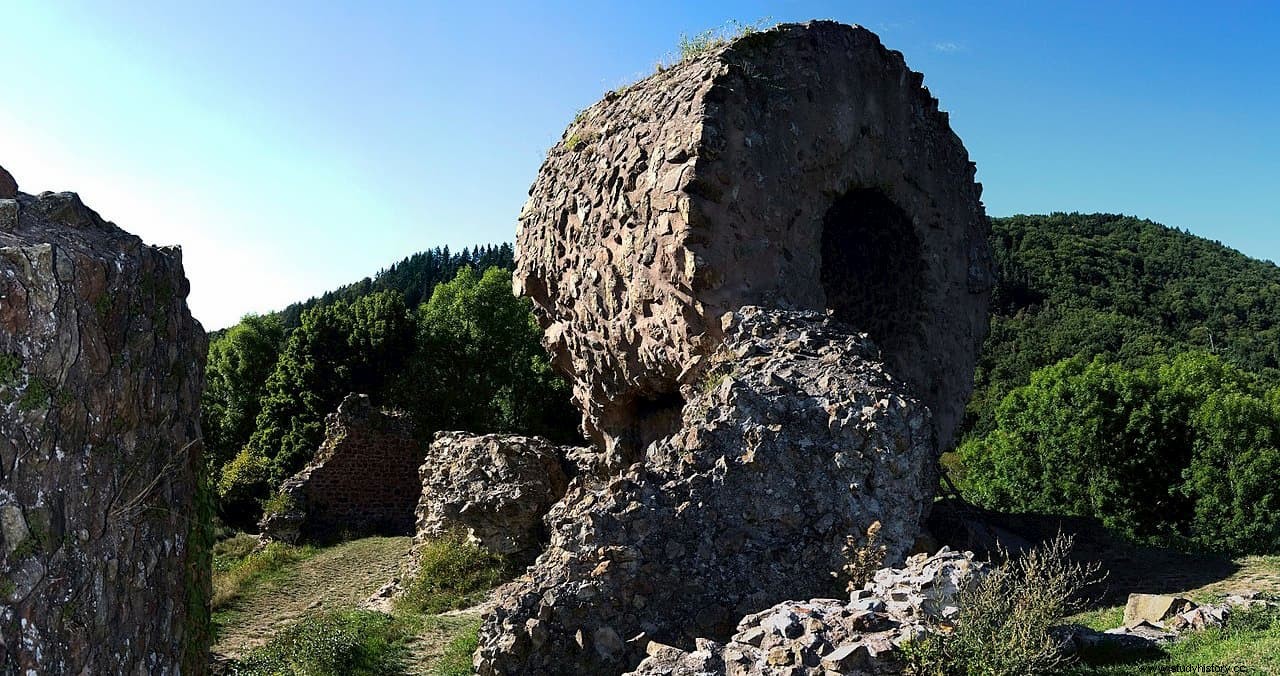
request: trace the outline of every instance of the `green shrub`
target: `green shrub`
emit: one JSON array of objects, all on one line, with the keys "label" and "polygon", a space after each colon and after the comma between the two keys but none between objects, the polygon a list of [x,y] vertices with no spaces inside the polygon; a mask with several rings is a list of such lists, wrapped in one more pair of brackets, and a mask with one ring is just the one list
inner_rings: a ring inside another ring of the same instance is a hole
[{"label": "green shrub", "polygon": [[993,568],[989,573],[961,591],[955,600],[960,612],[954,625],[947,625],[904,648],[910,672],[918,676],[1023,676],[1058,673],[1070,662],[1058,651],[1058,644],[1048,631],[1076,608],[1082,590],[1099,580],[1097,565],[1084,565],[1071,562],[1068,555],[1072,544],[1071,537],[1060,535],[1043,545]]},{"label": "green shrub", "polygon": [[223,466],[217,484],[217,491],[219,498],[219,509],[224,520],[233,525],[243,527],[253,527],[261,514],[261,503],[268,495],[271,489],[271,465],[270,460],[251,446],[244,446],[233,459]]},{"label": "green shrub", "polygon": [[423,545],[419,553],[419,570],[407,586],[405,594],[397,601],[401,608],[417,612],[436,613],[467,607],[481,600],[486,592],[509,577],[510,565],[505,559],[469,541],[459,534],[451,534]]},{"label": "green shrub", "polygon": [[240,662],[236,673],[246,675],[348,676],[404,674],[408,650],[405,644],[408,637],[401,626],[391,617],[374,611],[344,610],[324,612],[307,616],[274,637],[266,644],[252,651]]},{"label": "green shrub", "polygon": [[1263,391],[1256,376],[1233,368],[1214,355],[1195,352],[1154,359],[1139,367],[1128,367],[1101,359],[1072,358],[1033,373],[1030,384],[1011,391],[997,408],[995,430],[967,441],[957,451],[964,468],[964,493],[976,502],[993,509],[1096,517],[1110,529],[1144,542],[1240,553],[1280,552],[1280,485],[1272,479],[1280,470],[1280,390]]}]

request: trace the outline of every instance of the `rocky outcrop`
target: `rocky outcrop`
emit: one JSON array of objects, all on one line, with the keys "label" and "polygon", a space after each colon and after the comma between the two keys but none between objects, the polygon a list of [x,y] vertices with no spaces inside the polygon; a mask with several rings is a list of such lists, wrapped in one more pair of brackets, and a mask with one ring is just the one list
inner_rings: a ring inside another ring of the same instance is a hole
[{"label": "rocky outcrop", "polygon": [[973,163],[936,102],[898,52],[886,49],[870,30],[817,20],[752,33],[613,93],[581,113],[546,158],[518,222],[515,286],[533,301],[556,367],[570,378],[589,438],[601,443],[614,470],[640,459],[647,445],[676,431],[684,402],[704,379],[709,358],[723,337],[719,317],[744,305],[827,311],[874,339],[891,371],[911,385],[932,412],[940,446],[948,446],[970,391],[976,355],[987,329],[987,301],[992,278],[986,223]]},{"label": "rocky outcrop", "polygon": [[326,420],[326,436],[312,461],[282,485],[273,509],[264,514],[260,527],[266,539],[296,542],[300,540],[331,540],[338,537],[359,537],[374,534],[404,535],[413,532],[414,510],[421,488],[417,472],[424,456],[423,445],[415,438],[414,427],[407,413],[375,409],[367,395],[351,393]]},{"label": "rocky outcrop", "polygon": [[13,176],[0,166],[0,199],[16,199],[18,195],[18,186]]},{"label": "rocky outcrop", "polygon": [[924,480],[935,453],[929,411],[877,359],[878,349],[866,338],[824,314],[745,308],[725,319],[723,343],[707,362],[704,378],[682,410],[681,431],[650,446],[643,462],[608,480],[581,475],[547,517],[552,542],[526,576],[500,592],[496,608],[484,621],[476,663],[481,674],[621,673],[639,663],[648,639],[674,645],[690,645],[695,637],[727,637],[740,617],[790,598],[824,597],[831,593],[846,537],[881,521],[880,539],[889,558],[900,561],[916,536],[919,518],[933,492]]},{"label": "rocky outcrop", "polygon": [[0,674],[203,674],[208,646],[209,543],[199,480],[202,464],[198,408],[206,346],[204,331],[189,313],[185,300],[188,290],[179,249],[151,247],[98,216],[73,193],[19,194],[7,173],[0,171],[0,578]]},{"label": "rocky outcrop", "polygon": [[986,565],[973,559],[972,553],[953,552],[946,548],[933,555],[921,554],[910,557],[903,567],[877,570],[873,580],[846,600],[826,599],[786,602],[743,618],[727,645],[703,639],[692,652],[653,642],[646,648],[648,656],[637,668],[633,676],[666,676],[704,674],[787,676],[825,676],[829,674],[902,674],[901,646],[941,627],[950,627],[960,612],[956,604],[958,593],[984,573]]},{"label": "rocky outcrop", "polygon": [[460,531],[490,551],[519,560],[533,560],[547,539],[542,520],[552,506],[563,497],[569,481],[566,466],[572,472],[571,459],[583,450],[558,446],[542,438],[500,434],[474,435],[463,432],[438,432],[420,469],[422,489],[416,512],[416,545],[453,531]]}]

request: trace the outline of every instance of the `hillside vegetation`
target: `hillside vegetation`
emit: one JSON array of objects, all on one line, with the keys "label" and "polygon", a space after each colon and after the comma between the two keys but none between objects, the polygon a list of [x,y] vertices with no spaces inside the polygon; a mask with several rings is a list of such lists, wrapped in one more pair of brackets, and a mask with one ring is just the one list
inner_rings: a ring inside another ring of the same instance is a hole
[{"label": "hillside vegetation", "polygon": [[427,302],[412,306],[406,299],[426,293],[418,284],[430,274],[426,267],[435,257],[414,258],[368,287],[391,286],[393,280],[408,280],[412,289],[382,288],[357,296],[350,286],[340,295],[302,310],[299,325],[289,330],[280,316],[249,316],[211,342],[202,412],[211,473],[216,479],[220,517],[229,525],[251,529],[277,487],[311,460],[324,435],[324,419],[349,392],[368,393],[377,404],[409,411],[423,439],[440,429],[538,434],[562,441],[575,440],[577,423],[564,382],[553,374],[540,344],[540,333],[527,300],[512,296],[510,271],[496,264],[481,272],[463,265],[450,280],[431,286]]},{"label": "hillside vegetation", "polygon": [[[1117,531],[1137,539],[1242,553],[1280,550],[1280,491],[1271,480],[1280,464],[1280,269],[1213,242],[1145,220],[1110,214],[1053,214],[992,219],[991,247],[1002,276],[993,294],[991,331],[979,359],[959,452],[948,456],[949,471],[967,497],[987,507],[1096,517]],[[576,438],[576,421],[564,383],[549,371],[528,302],[510,296],[511,247],[504,243],[452,254],[443,248],[415,254],[378,274],[272,315],[246,318],[211,341],[204,420],[225,521],[249,526],[277,484],[306,463],[321,439],[323,418],[348,391],[367,392],[380,403],[410,409],[427,435],[438,428],[537,433],[568,441]]]},{"label": "hillside vegetation", "polygon": [[1280,468],[1280,333],[1280,269],[1213,242],[1147,221],[1116,215],[1054,214],[993,219],[991,241],[1002,275],[993,297],[992,331],[982,351],[966,422],[966,440],[949,464],[967,497],[990,508],[1098,517],[1107,526],[1140,540],[1237,553],[1280,551],[1280,489],[1273,480]]}]

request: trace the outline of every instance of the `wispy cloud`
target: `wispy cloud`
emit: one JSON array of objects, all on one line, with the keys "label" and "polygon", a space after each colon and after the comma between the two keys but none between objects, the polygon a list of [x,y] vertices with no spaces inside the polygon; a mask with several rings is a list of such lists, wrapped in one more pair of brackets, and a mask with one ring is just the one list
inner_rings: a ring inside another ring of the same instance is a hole
[{"label": "wispy cloud", "polygon": [[946,53],[954,53],[964,51],[967,49],[963,44],[952,41],[945,41],[933,44],[935,51]]}]

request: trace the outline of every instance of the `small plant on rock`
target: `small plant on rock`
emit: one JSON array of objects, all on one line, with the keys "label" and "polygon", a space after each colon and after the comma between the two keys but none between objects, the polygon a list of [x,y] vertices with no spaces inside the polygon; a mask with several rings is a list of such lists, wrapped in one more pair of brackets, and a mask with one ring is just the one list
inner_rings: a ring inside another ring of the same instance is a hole
[{"label": "small plant on rock", "polygon": [[1072,661],[1061,653],[1059,642],[1050,634],[1050,628],[1077,609],[1082,591],[1101,580],[1099,565],[1072,562],[1068,556],[1074,542],[1070,536],[1060,535],[1017,558],[1008,559],[960,591],[955,602],[960,610],[954,625],[941,626],[921,640],[908,644],[904,650],[910,673],[916,676],[1018,676],[1059,673]]},{"label": "small plant on rock", "polygon": [[875,572],[883,566],[887,553],[887,547],[880,542],[879,534],[882,527],[881,522],[877,520],[868,527],[864,538],[848,535],[842,551],[845,561],[842,572],[846,580],[846,591],[851,593],[860,589],[874,578]]}]

